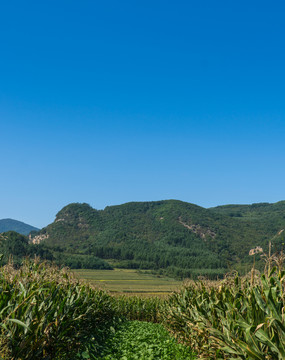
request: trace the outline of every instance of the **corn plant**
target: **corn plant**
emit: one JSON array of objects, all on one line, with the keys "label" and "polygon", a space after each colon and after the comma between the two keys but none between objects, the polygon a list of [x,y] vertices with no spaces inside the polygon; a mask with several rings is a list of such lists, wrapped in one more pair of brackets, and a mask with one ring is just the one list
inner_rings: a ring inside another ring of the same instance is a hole
[{"label": "corn plant", "polygon": [[258,360],[271,359],[285,359],[284,284],[285,272],[273,268],[267,277],[263,275],[258,283],[252,286],[248,280],[243,281],[238,276],[231,284],[222,283],[219,288],[207,288],[204,283],[189,286],[174,294],[169,298],[168,309],[165,314],[165,323],[167,327],[195,350],[202,358],[213,359],[254,359]]},{"label": "corn plant", "polygon": [[103,334],[118,319],[115,307],[115,300],[105,292],[95,290],[85,284],[81,284],[66,271],[55,268],[44,263],[37,263],[27,262],[19,270],[15,270],[11,265],[2,268],[0,272],[0,342],[5,339],[5,350],[0,353],[3,359],[20,359],[24,360],[43,359],[71,359],[78,353],[84,344],[92,340],[94,344],[99,343]]},{"label": "corn plant", "polygon": [[163,311],[164,300],[160,298],[156,297],[147,298],[143,298],[136,296],[120,296],[116,298],[116,308],[118,313],[123,317],[129,320],[135,320],[152,322],[156,323],[161,321],[161,315]]}]

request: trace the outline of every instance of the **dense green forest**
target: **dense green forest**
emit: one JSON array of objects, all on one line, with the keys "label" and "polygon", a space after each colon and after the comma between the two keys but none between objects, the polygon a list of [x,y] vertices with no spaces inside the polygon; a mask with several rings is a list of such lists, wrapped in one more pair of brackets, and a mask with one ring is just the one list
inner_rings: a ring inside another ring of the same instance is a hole
[{"label": "dense green forest", "polygon": [[8,231],[0,234],[0,254],[3,254],[2,263],[6,264],[11,260],[15,266],[20,266],[22,263],[24,258],[40,257],[42,259],[51,261],[59,266],[63,265],[78,269],[82,268],[95,269],[112,269],[112,266],[105,261],[95,256],[75,254],[62,254],[57,252],[52,248],[49,247],[44,244],[34,244],[29,241],[28,237],[13,231]]},{"label": "dense green forest", "polygon": [[[87,259],[99,258],[104,260],[116,267],[146,269],[152,269],[158,272],[177,277],[196,277],[202,274],[214,279],[233,269],[237,269],[243,273],[249,271],[253,259],[249,255],[249,250],[259,245],[267,251],[269,241],[272,240],[273,251],[280,250],[284,241],[285,215],[285,201],[274,204],[230,205],[207,209],[185,202],[174,200],[150,202],[134,202],[116,206],[107,207],[103,210],[97,210],[86,204],[73,203],[65,207],[57,214],[54,222],[37,233],[32,233],[31,239],[35,243],[39,243],[51,252],[54,258],[58,261],[74,267],[88,267]],[[262,266],[257,255],[256,261],[258,266]]]}]

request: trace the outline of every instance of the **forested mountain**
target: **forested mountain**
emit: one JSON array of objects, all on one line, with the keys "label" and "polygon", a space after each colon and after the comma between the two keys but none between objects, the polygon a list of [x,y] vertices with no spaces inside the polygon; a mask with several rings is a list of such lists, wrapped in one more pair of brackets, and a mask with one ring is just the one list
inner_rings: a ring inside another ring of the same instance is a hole
[{"label": "forested mountain", "polygon": [[19,233],[24,235],[28,235],[31,231],[38,231],[39,229],[23,222],[11,219],[3,219],[1,220],[0,221],[0,233],[10,231],[15,231]]},{"label": "forested mountain", "polygon": [[83,256],[96,256],[109,261],[116,266],[132,268],[154,269],[178,276],[195,276],[199,274],[206,274],[213,277],[228,271],[233,268],[247,270],[252,259],[248,255],[250,249],[256,246],[260,246],[267,249],[269,240],[274,238],[273,244],[276,249],[281,246],[284,240],[285,216],[285,202],[273,204],[231,205],[207,209],[185,202],[173,200],[149,202],[134,202],[116,206],[107,207],[103,210],[95,210],[87,204],[74,203],[65,207],[57,214],[54,222],[42,230],[31,240],[35,243],[41,243],[46,245],[54,252],[55,256],[66,256],[66,254],[79,254]]},{"label": "forested mountain", "polygon": [[253,221],[266,223],[270,229],[272,225],[277,226],[284,223],[285,215],[285,201],[281,201],[276,203],[258,203],[250,205],[227,205],[215,207],[209,209],[219,214],[227,215],[231,217],[238,218],[244,220],[249,220]]}]

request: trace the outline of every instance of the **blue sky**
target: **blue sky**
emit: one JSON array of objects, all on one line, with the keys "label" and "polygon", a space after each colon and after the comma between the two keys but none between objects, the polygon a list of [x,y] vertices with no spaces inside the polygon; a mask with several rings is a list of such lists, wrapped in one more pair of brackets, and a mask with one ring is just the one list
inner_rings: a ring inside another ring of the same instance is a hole
[{"label": "blue sky", "polygon": [[27,1],[2,2],[0,14],[0,143],[1,165],[0,187],[1,191],[0,218],[10,217],[41,227],[53,221],[55,214],[64,206],[71,202],[86,202],[98,209],[123,202],[168,199],[179,199],[206,207],[230,203],[274,202],[285,199],[284,191],[285,79],[284,16],[285,6],[283,1],[171,1]]}]

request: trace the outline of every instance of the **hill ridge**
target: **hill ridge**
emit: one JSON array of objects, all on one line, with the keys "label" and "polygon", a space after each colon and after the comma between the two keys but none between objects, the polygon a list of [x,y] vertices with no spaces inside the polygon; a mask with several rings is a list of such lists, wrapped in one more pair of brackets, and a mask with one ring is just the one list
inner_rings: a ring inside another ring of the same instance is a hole
[{"label": "hill ridge", "polygon": [[15,231],[23,235],[27,235],[32,231],[37,231],[41,230],[31,225],[25,223],[21,221],[10,218],[6,218],[4,219],[0,219],[0,233],[6,232],[9,231]]},{"label": "hill ridge", "polygon": [[[97,210],[86,203],[72,203],[65,206],[56,214],[55,221],[44,228],[37,234],[44,244],[62,254],[74,254],[94,256],[111,261],[114,266],[120,267],[162,270],[178,276],[189,276],[197,271],[201,273],[206,272],[217,275],[234,267],[245,268],[252,260],[248,255],[250,249],[259,246],[266,249],[269,240],[279,231],[285,227],[285,201],[266,205],[258,204],[248,205],[224,206],[212,208],[206,208],[179,200],[167,200],[140,202],[130,202],[120,205],[108,206],[103,210]],[[278,239],[273,241],[276,248],[282,244]],[[280,238],[285,235],[281,233]]]}]

